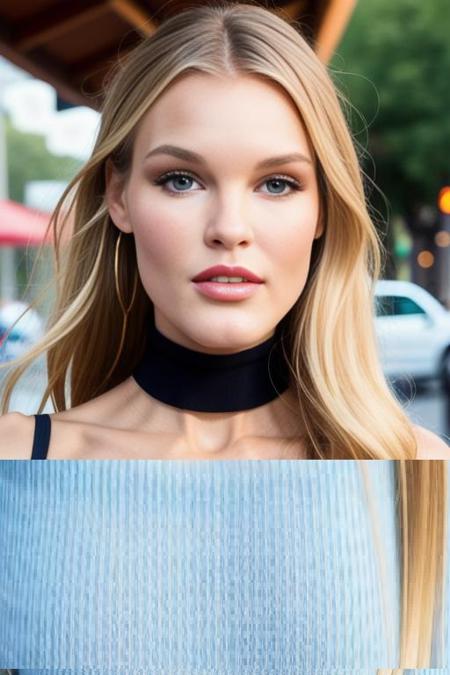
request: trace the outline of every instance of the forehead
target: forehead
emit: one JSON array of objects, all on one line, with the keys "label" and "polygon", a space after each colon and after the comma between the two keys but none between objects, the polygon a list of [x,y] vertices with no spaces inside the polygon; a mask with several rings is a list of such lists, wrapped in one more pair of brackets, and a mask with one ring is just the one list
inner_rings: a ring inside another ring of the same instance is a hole
[{"label": "forehead", "polygon": [[136,139],[145,152],[154,142],[161,142],[194,141],[203,143],[207,146],[225,141],[228,146],[247,144],[278,151],[298,149],[310,154],[309,143],[299,111],[289,96],[280,85],[253,75],[219,76],[200,73],[191,73],[178,79],[163,92],[144,116],[139,126]]}]

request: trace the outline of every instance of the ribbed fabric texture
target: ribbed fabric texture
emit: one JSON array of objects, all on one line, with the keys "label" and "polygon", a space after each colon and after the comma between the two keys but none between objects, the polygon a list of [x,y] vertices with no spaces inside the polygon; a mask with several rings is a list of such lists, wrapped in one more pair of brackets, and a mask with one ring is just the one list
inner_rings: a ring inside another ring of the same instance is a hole
[{"label": "ribbed fabric texture", "polygon": [[[94,668],[110,672],[142,672],[169,675],[293,673],[310,674],[398,666],[400,599],[398,535],[396,522],[394,461],[124,461],[64,460],[42,462],[0,461],[0,526],[2,550],[0,572],[0,667],[19,668],[32,675],[53,669],[72,669],[78,674]],[[363,463],[369,476],[380,544],[383,548],[384,572],[379,566],[361,469]]]},{"label": "ribbed fabric texture", "polygon": [[[21,669],[16,675],[107,675],[106,671],[99,669],[83,669],[75,671],[70,669]],[[377,675],[377,670],[346,669],[342,670],[330,669],[326,670],[314,671],[314,673],[307,673],[307,675]],[[442,669],[403,669],[403,675],[450,675],[450,669],[444,668]],[[108,675],[150,675],[145,669],[127,670],[114,669],[116,670],[108,671]],[[152,671],[151,675],[172,675],[166,670],[162,671]],[[209,675],[214,671],[197,671],[201,674],[206,673]],[[303,675],[300,670],[297,675]],[[238,675],[237,672],[232,675]]]}]

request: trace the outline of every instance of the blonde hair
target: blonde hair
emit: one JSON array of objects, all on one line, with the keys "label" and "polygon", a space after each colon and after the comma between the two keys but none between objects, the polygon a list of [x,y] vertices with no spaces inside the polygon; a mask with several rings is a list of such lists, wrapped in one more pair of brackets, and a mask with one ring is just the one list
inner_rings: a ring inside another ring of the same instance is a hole
[{"label": "blonde hair", "polygon": [[[118,231],[111,221],[105,199],[105,169],[108,159],[125,175],[129,167],[136,128],[153,103],[177,78],[198,72],[226,78],[248,73],[282,87],[296,105],[315,157],[325,231],[314,243],[309,274],[303,292],[283,320],[287,360],[298,402],[298,418],[306,432],[304,443],[308,458],[333,459],[400,459],[399,481],[403,543],[403,593],[401,663],[414,668],[428,664],[437,594],[443,582],[444,521],[446,500],[445,465],[433,461],[408,462],[416,457],[417,449],[413,426],[386,381],[381,368],[374,324],[374,286],[381,273],[383,247],[368,211],[357,153],[342,108],[347,104],[324,67],[295,26],[269,10],[252,3],[197,6],[170,17],[119,64],[107,88],[99,132],[92,156],[67,188],[52,217],[55,252],[56,302],[43,339],[21,358],[13,362],[2,400],[2,412],[7,412],[13,388],[27,367],[41,354],[47,354],[48,383],[39,408],[40,413],[50,396],[56,411],[66,409],[66,381],[69,373],[70,406],[77,406],[114,387],[129,376],[143,353],[146,320],[153,307],[139,279],[136,296],[122,336],[123,316],[115,295],[114,252]],[[120,288],[124,298],[130,298],[137,264],[133,238],[124,237],[121,246]],[[61,236],[70,221],[74,228],[67,249],[61,246]]]}]

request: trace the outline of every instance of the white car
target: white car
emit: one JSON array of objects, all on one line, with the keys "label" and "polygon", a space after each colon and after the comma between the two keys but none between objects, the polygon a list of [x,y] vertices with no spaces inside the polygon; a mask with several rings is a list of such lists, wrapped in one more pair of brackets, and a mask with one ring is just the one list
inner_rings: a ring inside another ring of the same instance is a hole
[{"label": "white car", "polygon": [[384,374],[390,378],[410,376],[419,381],[438,379],[446,393],[450,394],[450,312],[436,298],[423,288],[412,282],[392,280],[379,280],[375,286],[376,312],[376,328]]},{"label": "white car", "polygon": [[43,335],[43,321],[39,314],[33,309],[30,309],[18,322],[14,329],[10,332],[8,337],[6,337],[7,332],[22,313],[26,309],[27,305],[20,301],[8,301],[0,304],[0,362],[7,361],[19,357],[33,345]]}]

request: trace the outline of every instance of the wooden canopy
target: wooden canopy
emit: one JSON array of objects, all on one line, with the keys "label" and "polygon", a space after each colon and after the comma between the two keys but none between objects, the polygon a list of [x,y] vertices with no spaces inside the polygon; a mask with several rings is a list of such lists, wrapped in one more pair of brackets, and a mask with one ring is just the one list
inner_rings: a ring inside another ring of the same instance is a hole
[{"label": "wooden canopy", "polygon": [[[105,76],[118,55],[122,55],[136,43],[142,35],[150,35],[165,18],[187,7],[203,3],[190,0],[86,0],[0,0],[0,53],[16,65],[55,87],[60,97],[68,103],[98,108],[101,102],[101,89]],[[270,10],[300,21],[305,35],[313,44],[320,57],[325,63],[332,54],[351,15],[356,0],[270,0]]]}]

